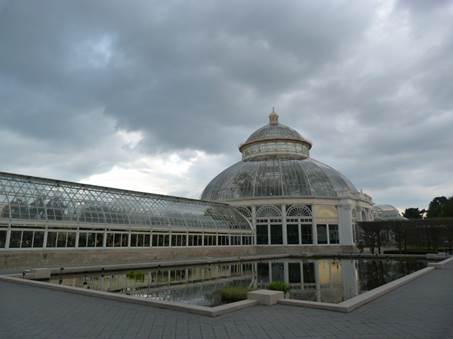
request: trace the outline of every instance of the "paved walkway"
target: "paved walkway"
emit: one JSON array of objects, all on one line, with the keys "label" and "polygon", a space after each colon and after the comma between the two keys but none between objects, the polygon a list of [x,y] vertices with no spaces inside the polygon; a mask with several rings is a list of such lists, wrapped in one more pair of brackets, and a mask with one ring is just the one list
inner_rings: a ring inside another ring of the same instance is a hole
[{"label": "paved walkway", "polygon": [[0,282],[0,338],[165,338],[323,338],[453,338],[453,264],[446,269],[434,271],[416,280],[349,314],[279,305],[270,307],[262,306],[252,307],[217,318],[210,318],[179,312],[114,301],[10,283]]}]

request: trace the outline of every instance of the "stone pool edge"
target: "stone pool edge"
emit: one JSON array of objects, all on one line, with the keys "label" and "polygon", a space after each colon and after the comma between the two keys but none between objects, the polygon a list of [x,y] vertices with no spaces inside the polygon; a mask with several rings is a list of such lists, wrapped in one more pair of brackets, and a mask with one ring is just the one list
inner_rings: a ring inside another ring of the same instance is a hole
[{"label": "stone pool edge", "polygon": [[[21,284],[88,296],[97,297],[116,301],[125,302],[160,308],[187,312],[205,316],[214,317],[259,304],[258,300],[252,300],[248,299],[223,305],[212,307],[193,305],[175,302],[163,301],[154,301],[126,295],[113,293],[54,284],[22,278],[15,274],[0,275],[0,280],[8,282]],[[411,281],[436,269],[443,269],[449,263],[453,261],[453,256],[436,263],[428,263],[428,267],[422,269],[352,298],[339,304],[315,302],[290,299],[280,299],[277,303],[287,305],[312,308],[347,313],[351,312],[356,309],[390,292]],[[242,257],[240,261],[245,261],[249,258]],[[219,260],[216,262],[222,262],[225,260]],[[264,259],[262,255],[260,259]]]},{"label": "stone pool edge", "polygon": [[291,299],[282,299],[278,300],[279,304],[319,309],[347,313],[351,312],[360,307],[408,283],[413,280],[434,270],[436,267],[429,266],[383,285],[369,291],[365,292],[338,304],[307,301]]},{"label": "stone pool edge", "polygon": [[437,262],[430,262],[428,263],[428,267],[434,267],[436,269],[444,269],[446,265],[453,261],[453,256],[450,257],[444,260]]},{"label": "stone pool edge", "polygon": [[15,283],[65,292],[107,299],[116,301],[125,302],[160,308],[187,312],[210,317],[215,317],[238,310],[258,304],[257,300],[244,300],[227,304],[212,307],[193,305],[168,301],[157,301],[142,299],[137,297],[100,291],[67,286],[51,284],[51,283],[25,279],[21,278],[16,275],[0,275],[0,280],[7,282]]}]

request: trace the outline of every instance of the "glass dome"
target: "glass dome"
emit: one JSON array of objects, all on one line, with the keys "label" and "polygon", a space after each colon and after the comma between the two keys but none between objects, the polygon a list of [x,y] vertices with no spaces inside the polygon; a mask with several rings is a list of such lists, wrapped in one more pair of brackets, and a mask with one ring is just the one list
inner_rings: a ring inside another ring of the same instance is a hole
[{"label": "glass dome", "polygon": [[311,142],[305,139],[296,131],[285,125],[279,123],[278,118],[279,116],[273,110],[269,117],[269,124],[255,131],[246,141],[246,142],[240,145],[239,150],[242,154],[244,160],[255,160],[271,158],[302,159],[309,157],[309,152],[312,146]]},{"label": "glass dome", "polygon": [[312,144],[301,136],[298,132],[278,122],[278,115],[273,111],[269,116],[269,124],[255,131],[239,149],[243,156],[243,160],[226,169],[211,181],[202,193],[202,200],[221,201],[228,201],[240,199],[249,199],[267,197],[318,197],[335,198],[346,195],[359,193],[352,183],[344,176],[333,168],[311,158],[309,154]]},{"label": "glass dome", "polygon": [[285,125],[279,123],[274,125],[268,125],[264,126],[256,131],[246,140],[245,144],[253,142],[260,141],[268,139],[273,139],[277,138],[295,140],[299,141],[303,141],[304,139],[298,132],[291,128]]},{"label": "glass dome", "polygon": [[202,193],[202,200],[221,201],[227,201],[241,199],[269,197],[318,197],[335,198],[347,193],[359,193],[352,183],[344,176],[333,168],[310,158],[300,160],[294,159],[287,160],[283,159],[273,159],[258,161],[241,161],[226,169],[211,181]]}]

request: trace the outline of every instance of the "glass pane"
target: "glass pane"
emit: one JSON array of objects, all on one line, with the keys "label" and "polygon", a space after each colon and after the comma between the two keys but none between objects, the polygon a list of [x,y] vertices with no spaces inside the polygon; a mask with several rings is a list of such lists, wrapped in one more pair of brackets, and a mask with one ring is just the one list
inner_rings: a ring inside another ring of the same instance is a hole
[{"label": "glass pane", "polygon": [[266,225],[257,225],[256,229],[257,235],[257,243],[258,245],[263,244],[267,245],[268,243],[268,226]]},{"label": "glass pane", "polygon": [[114,233],[114,246],[117,247],[121,247],[121,235],[122,237],[121,233]]},{"label": "glass pane", "polygon": [[30,248],[32,247],[33,239],[33,231],[23,231],[22,240],[21,248]]},{"label": "glass pane", "polygon": [[318,244],[327,244],[327,226],[323,224],[319,224],[318,226],[317,224],[317,234]]},{"label": "glass pane", "polygon": [[139,234],[138,237],[137,242],[137,246],[139,247],[143,247],[144,245],[144,236],[143,234]]},{"label": "glass pane", "polygon": [[75,247],[76,237],[76,233],[74,232],[68,232],[67,245],[67,247]]},{"label": "glass pane", "polygon": [[47,238],[47,242],[46,247],[47,247],[51,248],[56,247],[57,232],[48,232]]},{"label": "glass pane", "polygon": [[33,247],[36,248],[41,248],[43,247],[44,233],[43,231],[35,231],[34,234]]},{"label": "glass pane", "polygon": [[106,246],[109,247],[113,247],[114,243],[114,234],[112,233],[107,233]]},{"label": "glass pane", "polygon": [[303,273],[304,283],[315,283],[315,272],[314,263],[304,263],[303,266]]},{"label": "glass pane", "polygon": [[301,225],[302,234],[302,244],[312,244],[313,242],[312,229],[312,225]]},{"label": "glass pane", "polygon": [[301,281],[301,274],[300,263],[298,262],[296,263],[290,263],[288,264],[289,276],[289,283],[300,283]]},{"label": "glass pane", "polygon": [[296,224],[290,224],[292,225],[287,225],[287,234],[288,244],[299,244],[299,226]]},{"label": "glass pane", "polygon": [[284,281],[284,264],[282,263],[273,263],[271,264],[272,272],[272,281]]},{"label": "glass pane", "polygon": [[330,244],[339,244],[339,238],[338,229],[338,225],[329,225],[329,238]]},{"label": "glass pane", "polygon": [[263,287],[263,285],[267,285],[269,282],[269,265],[266,261],[265,263],[257,263],[257,276],[258,284],[262,286],[260,287]]},{"label": "glass pane", "polygon": [[91,233],[93,232],[89,233],[88,232],[88,236],[87,247],[95,247],[96,239],[96,233]]},{"label": "glass pane", "polygon": [[79,241],[78,246],[81,247],[87,247],[87,233],[83,232],[79,233]]},{"label": "glass pane", "polygon": [[6,246],[6,237],[7,231],[2,231],[4,230],[0,231],[0,248],[5,248]]},{"label": "glass pane", "polygon": [[128,246],[128,242],[129,234],[125,233],[123,233],[122,236],[122,241],[121,243],[122,247],[126,247]]},{"label": "glass pane", "polygon": [[11,231],[10,246],[8,247],[13,248],[20,248],[20,244],[21,240],[22,231]]},{"label": "glass pane", "polygon": [[137,245],[137,234],[131,234],[131,238],[130,245],[132,247],[136,247]]},{"label": "glass pane", "polygon": [[104,233],[102,233],[98,232],[97,234],[96,232],[96,240],[95,247],[103,247]]},{"label": "glass pane", "polygon": [[58,232],[57,248],[58,247],[66,247],[66,244],[67,232]]},{"label": "glass pane", "polygon": [[271,244],[283,244],[282,231],[282,225],[271,225]]}]

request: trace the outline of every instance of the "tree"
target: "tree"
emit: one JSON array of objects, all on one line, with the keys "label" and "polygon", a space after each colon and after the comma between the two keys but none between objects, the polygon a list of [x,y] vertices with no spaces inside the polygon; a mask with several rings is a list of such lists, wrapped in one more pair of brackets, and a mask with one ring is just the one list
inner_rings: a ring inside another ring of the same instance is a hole
[{"label": "tree", "polygon": [[443,211],[448,200],[445,196],[440,196],[442,197],[436,197],[430,202],[427,215],[428,218],[442,217],[443,216]]},{"label": "tree", "polygon": [[442,217],[453,217],[453,196],[446,201],[446,202],[443,207],[443,213]]},{"label": "tree", "polygon": [[405,212],[403,214],[404,217],[408,219],[421,219],[425,211],[426,210],[421,210],[418,208],[406,208]]}]

